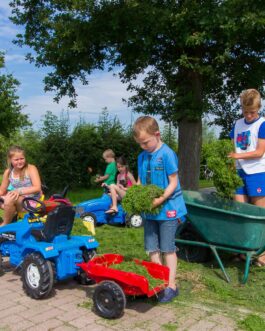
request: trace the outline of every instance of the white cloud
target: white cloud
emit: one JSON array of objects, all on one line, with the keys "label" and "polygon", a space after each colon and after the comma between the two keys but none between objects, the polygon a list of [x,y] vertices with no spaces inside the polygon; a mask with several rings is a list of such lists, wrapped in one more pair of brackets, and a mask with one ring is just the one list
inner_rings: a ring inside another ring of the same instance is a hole
[{"label": "white cloud", "polygon": [[[90,84],[87,86],[78,85],[76,89],[78,95],[77,102],[77,109],[69,109],[69,116],[73,126],[75,125],[81,117],[86,121],[94,123],[98,121],[99,115],[106,106],[111,116],[117,116],[122,123],[128,125],[131,120],[131,111],[126,104],[122,102],[122,98],[128,98],[130,93],[126,90],[126,86],[121,83],[117,77],[113,77],[111,73],[102,72],[102,73],[90,76]],[[29,114],[31,122],[39,123],[41,118],[48,110],[57,116],[59,116],[62,110],[67,110],[68,106],[69,98],[65,97],[58,104],[53,101],[54,94],[53,93],[42,94],[32,96],[26,97],[21,97],[20,103],[26,105],[26,106],[23,112]]]},{"label": "white cloud", "polygon": [[15,25],[11,22],[9,18],[11,15],[11,8],[9,5],[10,0],[1,0],[0,3],[0,37],[2,37],[6,39],[14,38],[20,31],[19,27]]},{"label": "white cloud", "polygon": [[15,27],[11,25],[11,23],[9,24],[0,24],[0,36],[6,38],[11,39],[9,38],[13,38],[21,31]]},{"label": "white cloud", "polygon": [[26,59],[25,61],[25,56],[20,54],[16,54],[10,55],[7,53],[5,56],[5,62],[12,62],[21,63],[25,63]]}]

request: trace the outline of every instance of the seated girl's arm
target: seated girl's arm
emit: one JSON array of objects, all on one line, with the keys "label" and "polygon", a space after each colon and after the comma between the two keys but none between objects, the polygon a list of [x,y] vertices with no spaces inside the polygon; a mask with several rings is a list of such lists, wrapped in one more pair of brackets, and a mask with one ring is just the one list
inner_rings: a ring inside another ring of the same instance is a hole
[{"label": "seated girl's arm", "polygon": [[1,182],[0,191],[0,196],[5,195],[7,192],[7,188],[9,184],[9,176],[10,170],[8,169],[6,169],[3,175],[2,184]]},{"label": "seated girl's arm", "polygon": [[136,181],[132,173],[130,172],[128,172],[127,176],[130,181],[131,181],[132,185],[136,185]]},{"label": "seated girl's arm", "polygon": [[28,168],[28,174],[31,180],[32,184],[32,186],[19,189],[19,195],[26,195],[33,194],[41,192],[41,182],[38,170],[37,169],[34,165],[29,165]]},{"label": "seated girl's arm", "polygon": [[139,175],[137,179],[136,185],[141,185],[141,181]]}]

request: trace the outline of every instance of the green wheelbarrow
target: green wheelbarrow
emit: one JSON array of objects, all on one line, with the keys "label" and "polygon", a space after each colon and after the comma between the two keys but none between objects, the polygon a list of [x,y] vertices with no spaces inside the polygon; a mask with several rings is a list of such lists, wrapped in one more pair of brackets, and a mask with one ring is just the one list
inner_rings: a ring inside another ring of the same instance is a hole
[{"label": "green wheelbarrow", "polygon": [[191,262],[205,262],[209,257],[211,251],[216,259],[227,281],[231,281],[225,269],[222,261],[218,253],[219,250],[227,251],[232,253],[243,254],[246,256],[244,273],[242,284],[247,282],[251,260],[265,251],[265,208],[261,208],[250,204],[237,202],[221,198],[216,195],[203,193],[195,191],[184,191],[183,193],[188,212],[188,221],[184,223],[177,232],[176,240],[176,244],[179,250],[177,254],[181,258]]}]

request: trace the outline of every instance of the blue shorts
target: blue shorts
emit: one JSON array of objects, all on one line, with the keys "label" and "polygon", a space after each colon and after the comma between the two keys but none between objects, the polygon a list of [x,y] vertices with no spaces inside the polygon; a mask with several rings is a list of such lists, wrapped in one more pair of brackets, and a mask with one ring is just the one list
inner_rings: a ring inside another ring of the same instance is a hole
[{"label": "blue shorts", "polygon": [[176,251],[175,241],[176,231],[178,226],[180,222],[176,219],[177,220],[156,221],[158,220],[145,220],[144,225],[144,234],[145,250],[149,253],[154,252],[171,253]]},{"label": "blue shorts", "polygon": [[250,197],[256,197],[261,196],[259,197],[265,196],[265,172],[253,174],[247,174],[242,170],[244,169],[238,169],[238,174],[241,178],[243,182],[243,186],[238,188],[235,193],[238,195],[246,195]]}]

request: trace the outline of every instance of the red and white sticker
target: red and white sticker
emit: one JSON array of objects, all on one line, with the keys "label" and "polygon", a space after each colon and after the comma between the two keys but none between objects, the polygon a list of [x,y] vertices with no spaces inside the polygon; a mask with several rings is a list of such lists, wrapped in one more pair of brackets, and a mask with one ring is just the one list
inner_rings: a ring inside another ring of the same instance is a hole
[{"label": "red and white sticker", "polygon": [[176,217],[176,213],[177,215],[176,210],[169,210],[171,211],[167,211],[166,214],[168,218],[172,218]]},{"label": "red and white sticker", "polygon": [[258,188],[257,189],[257,193],[261,193],[262,189],[260,187]]}]

